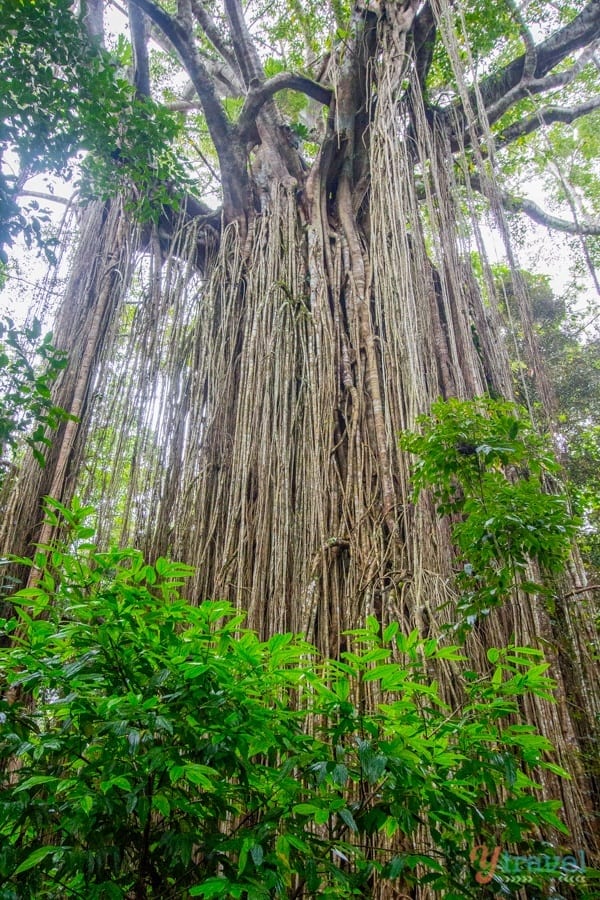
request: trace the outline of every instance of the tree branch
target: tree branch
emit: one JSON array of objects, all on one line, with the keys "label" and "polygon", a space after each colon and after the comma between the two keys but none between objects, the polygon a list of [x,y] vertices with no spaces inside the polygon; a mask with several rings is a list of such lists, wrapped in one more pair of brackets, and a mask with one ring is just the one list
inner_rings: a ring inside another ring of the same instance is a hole
[{"label": "tree branch", "polygon": [[[536,79],[541,79],[572,53],[585,47],[600,37],[600,0],[592,0],[579,15],[536,47],[537,62],[532,76]],[[522,82],[525,65],[525,55],[522,55],[505,67],[501,72],[483,79],[480,85],[480,89],[486,108],[497,102],[509,89]]]},{"label": "tree branch", "polygon": [[104,7],[103,0],[84,0],[81,4],[81,16],[84,27],[91,39],[97,41],[99,45],[104,45]]},{"label": "tree branch", "polygon": [[[531,76],[527,77],[527,53],[521,55],[497,72],[482,79],[479,84],[479,92],[491,123],[495,121],[512,105],[528,93],[539,93],[559,86],[574,76],[573,70],[578,64],[566,73],[559,73],[548,78],[553,69],[572,53],[588,47],[600,38],[600,0],[591,0],[578,16],[535,47],[536,63]],[[463,102],[458,101],[442,113],[453,126],[465,131],[465,138],[468,140]],[[470,102],[476,106],[476,95],[474,89],[470,93]]]},{"label": "tree branch", "polygon": [[191,0],[191,6],[194,17],[202,29],[208,39],[218,53],[234,72],[238,69],[235,55],[226,44],[219,31],[217,24],[204,5],[200,0]]},{"label": "tree branch", "polygon": [[541,126],[546,126],[556,123],[570,124],[577,119],[590,113],[600,107],[600,96],[591,99],[577,106],[571,107],[549,106],[520,121],[514,123],[506,128],[495,137],[496,147],[504,146],[536,130]]},{"label": "tree branch", "polygon": [[[579,235],[600,235],[600,222],[572,222],[556,217],[542,209],[538,204],[527,198],[522,198],[496,188],[493,195],[498,198],[506,211],[513,213],[524,213],[537,223],[548,228],[565,233]],[[482,187],[479,177],[470,175],[470,186],[490,199]]]},{"label": "tree branch", "polygon": [[523,78],[527,79],[534,76],[537,60],[537,48],[532,34],[517,3],[513,0],[505,0],[512,13],[514,19],[517,21],[523,42],[525,46],[525,53],[523,69]]},{"label": "tree branch", "polygon": [[248,30],[240,0],[223,0],[230,24],[230,31],[236,59],[244,82],[248,86],[255,80],[263,81],[264,77],[264,70],[254,43]]},{"label": "tree branch", "polygon": [[128,5],[128,14],[133,50],[134,72],[134,83],[138,96],[145,97],[150,97],[150,76],[145,17],[143,13],[134,3],[129,0]]},{"label": "tree branch", "polygon": [[[219,160],[223,184],[225,213],[228,218],[239,218],[243,215],[247,198],[247,181],[246,162],[240,143],[235,140],[235,135],[223,108],[217,96],[214,82],[202,60],[195,44],[193,30],[168,14],[152,0],[130,0],[136,5],[159,27],[176,50],[193,84],[202,105],[210,135],[213,141]],[[191,6],[188,12],[191,19]]]},{"label": "tree branch", "polygon": [[162,31],[178,53],[200,99],[207,119],[208,127],[218,152],[225,152],[231,141],[231,136],[229,122],[215,92],[214,84],[195,47],[193,38],[177,20],[173,18],[152,0],[129,0],[135,5],[139,7]]},{"label": "tree branch", "polygon": [[46,192],[31,190],[22,190],[19,196],[25,197],[29,197],[37,199],[41,199],[47,201],[67,206],[72,202],[72,198],[67,198]]},{"label": "tree branch", "polygon": [[597,46],[597,42],[593,42],[590,46],[584,49],[577,60],[570,68],[553,74],[549,74],[542,78],[525,78],[509,91],[496,103],[486,108],[489,124],[494,124],[513,105],[526,96],[532,96],[566,86],[574,80],[591,60]]},{"label": "tree branch", "polygon": [[332,97],[332,90],[302,75],[284,72],[274,76],[266,82],[252,85],[249,91],[237,124],[237,129],[241,139],[246,140],[252,133],[257,116],[264,105],[278,92],[285,89],[295,90],[303,93],[324,105],[328,106]]},{"label": "tree branch", "polygon": [[170,102],[164,104],[165,108],[173,112],[179,112],[186,113],[195,112],[202,109],[202,104],[198,101],[189,101],[184,99],[181,99]]}]

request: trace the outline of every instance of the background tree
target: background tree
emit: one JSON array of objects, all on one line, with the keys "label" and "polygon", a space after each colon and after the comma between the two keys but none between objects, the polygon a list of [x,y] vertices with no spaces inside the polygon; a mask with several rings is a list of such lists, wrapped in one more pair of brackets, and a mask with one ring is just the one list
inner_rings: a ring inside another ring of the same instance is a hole
[{"label": "background tree", "polygon": [[[568,479],[573,505],[583,520],[578,543],[593,581],[597,582],[598,564],[600,560],[598,544],[598,462],[599,456],[598,407],[600,383],[600,347],[596,315],[593,309],[580,308],[573,298],[557,296],[551,288],[548,277],[523,272],[530,304],[532,321],[554,392],[556,401],[555,427],[558,453]],[[535,380],[523,357],[523,335],[510,282],[510,275],[502,265],[494,268],[498,282],[499,293],[504,299],[505,314],[509,331],[508,336],[517,393],[525,403],[528,397],[535,402],[537,398]]]},{"label": "background tree", "polygon": [[[530,199],[515,198],[496,177],[509,148],[558,122],[576,124],[596,108],[594,55],[600,31],[600,3],[515,3],[385,2],[379,6],[281,3],[246,11],[237,0],[216,4],[182,0],[175,5],[133,0],[129,5],[134,80],[139,96],[158,89],[167,67],[184,75],[164,100],[186,117],[183,141],[208,199],[221,198],[219,210],[190,194],[171,206],[172,184],[139,192],[126,171],[136,142],[120,140],[109,155],[126,196],[89,209],[54,333],[72,363],[61,383],[58,402],[82,421],[65,425],[41,478],[32,469],[9,501],[21,515],[4,517],[2,546],[23,554],[34,540],[49,541],[51,528],[39,530],[40,498],[46,492],[65,502],[75,488],[98,484],[93,465],[104,469],[106,511],[99,528],[99,541],[112,538],[111,491],[122,501],[123,471],[129,473],[121,536],[153,556],[170,554],[197,567],[189,598],[224,597],[248,611],[249,625],[264,635],[287,629],[305,634],[328,656],[344,651],[343,632],[372,615],[385,626],[396,619],[432,637],[456,621],[455,549],[449,520],[439,518],[430,494],[412,502],[409,456],[396,440],[439,397],[512,396],[512,381],[480,219],[489,208],[505,246],[527,357],[547,421],[555,409],[533,328],[527,295],[508,237],[505,211],[522,210],[553,227],[592,239],[599,229],[591,217],[549,215]],[[589,747],[598,699],[594,694],[591,622],[581,574],[573,562],[573,583],[555,586],[551,605],[546,594],[513,593],[504,607],[474,624],[473,653],[483,670],[488,663],[484,648],[494,644],[544,642],[556,677],[557,708],[540,697],[525,702],[527,716],[556,743],[559,758],[574,776],[569,786],[544,777],[542,792],[561,795],[575,844],[594,847],[591,785],[579,751]],[[118,441],[94,440],[95,460],[86,455],[87,437],[110,421]],[[102,3],[89,1],[85,13],[100,38]],[[441,663],[444,693],[452,698],[457,685]],[[473,248],[483,258],[479,281],[470,263]],[[133,228],[121,204],[147,221]],[[147,52],[149,37],[160,50],[155,63]],[[117,127],[127,135],[127,114],[120,112]]]}]

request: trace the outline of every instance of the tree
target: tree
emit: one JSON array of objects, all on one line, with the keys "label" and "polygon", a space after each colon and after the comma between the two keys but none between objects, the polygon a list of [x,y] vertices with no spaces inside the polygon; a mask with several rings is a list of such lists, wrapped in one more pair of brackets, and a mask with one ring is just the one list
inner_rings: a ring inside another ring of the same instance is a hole
[{"label": "tree", "polygon": [[[163,73],[146,53],[150,35],[190,82],[167,102],[187,118],[181,145],[194,151],[207,193],[218,188],[222,205],[216,210],[192,194],[170,203],[177,186],[161,186],[158,215],[141,205],[145,224],[133,226],[123,210],[140,205],[134,182],[123,200],[98,203],[88,211],[55,332],[71,361],[56,401],[82,421],[66,424],[41,476],[30,473],[12,499],[21,512],[18,528],[2,526],[3,547],[23,555],[33,540],[50,541],[51,529],[38,530],[42,494],[62,500],[103,480],[99,541],[113,538],[111,516],[118,498],[122,540],[139,545],[150,558],[167,554],[196,566],[190,598],[222,597],[247,610],[249,626],[264,636],[287,630],[304,634],[331,658],[345,650],[343,633],[372,615],[385,627],[396,619],[430,637],[456,622],[455,550],[449,518],[439,516],[427,491],[413,503],[409,454],[398,447],[398,432],[410,430],[438,397],[513,396],[511,369],[502,341],[496,289],[480,231],[481,210],[491,209],[506,248],[529,364],[535,373],[546,422],[555,408],[508,235],[506,211],[522,210],[548,225],[592,239],[599,229],[585,205],[569,220],[511,195],[497,177],[517,143],[551,125],[576,126],[599,105],[590,85],[600,24],[599,0],[567,5],[429,1],[367,5],[274,3],[254,20],[239,2],[133,0],[129,3],[135,82],[142,96]],[[544,777],[542,793],[562,796],[574,844],[591,847],[591,782],[585,773],[598,698],[594,694],[591,620],[582,575],[573,562],[574,585],[556,583],[549,594],[514,591],[503,607],[474,625],[473,656],[486,667],[485,646],[544,642],[556,680],[557,708],[540,698],[526,702],[527,716],[556,744],[559,761],[574,775],[570,787]],[[458,687],[441,665],[444,695],[450,700]],[[99,2],[85,4],[99,34]],[[477,274],[471,266],[473,245],[485,260]],[[95,459],[85,453],[92,439]]]}]

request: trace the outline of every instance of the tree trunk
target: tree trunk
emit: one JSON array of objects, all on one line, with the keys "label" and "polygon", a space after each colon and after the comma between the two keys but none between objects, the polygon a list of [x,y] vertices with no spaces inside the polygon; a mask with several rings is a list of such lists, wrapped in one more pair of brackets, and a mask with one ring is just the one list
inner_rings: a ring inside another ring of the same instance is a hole
[{"label": "tree trunk", "polygon": [[[118,321],[122,301],[127,291],[133,259],[132,241],[121,203],[115,201],[109,205],[95,203],[84,212],[80,226],[80,237],[65,293],[56,320],[54,345],[68,354],[69,364],[55,386],[54,403],[74,416],[60,427],[47,454],[44,469],[28,454],[16,479],[5,484],[2,504],[4,515],[0,525],[0,545],[4,554],[25,557],[32,555],[35,545],[48,543],[53,538],[53,529],[43,521],[43,498],[49,496],[68,504],[72,498],[79,469],[84,462],[82,442],[86,432],[81,426],[93,404],[93,391],[101,377],[102,350]],[[22,566],[15,566],[3,572],[0,591],[9,589],[13,579],[22,586],[36,571]]]}]

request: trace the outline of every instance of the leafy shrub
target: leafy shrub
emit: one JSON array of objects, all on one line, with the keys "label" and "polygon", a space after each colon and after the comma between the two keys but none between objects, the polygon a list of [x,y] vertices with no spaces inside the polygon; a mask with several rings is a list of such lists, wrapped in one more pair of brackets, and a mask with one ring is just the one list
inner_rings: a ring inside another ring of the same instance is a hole
[{"label": "leafy shrub", "polygon": [[462,568],[457,580],[462,593],[459,609],[468,624],[502,603],[516,588],[531,593],[544,591],[543,586],[527,578],[529,562],[536,562],[543,574],[563,571],[577,527],[564,496],[550,490],[559,468],[548,441],[535,432],[525,412],[510,402],[482,397],[471,401],[450,400],[433,403],[430,415],[419,418],[420,433],[407,432],[401,436],[401,446],[418,456],[412,472],[416,498],[423,489],[431,490],[439,514],[452,516],[452,532],[459,552],[458,561]]},{"label": "leafy shrub", "polygon": [[[12,596],[19,615],[3,623],[13,645],[0,651],[0,676],[10,689],[0,703],[0,755],[6,762],[0,809],[0,898],[18,898],[230,897],[237,898],[370,896],[374,877],[393,880],[403,892],[418,880],[453,899],[485,896],[470,867],[469,850],[476,845],[509,842],[526,846],[532,831],[548,825],[564,831],[554,802],[536,800],[532,769],[563,772],[548,760],[549,742],[519,720],[518,701],[525,693],[551,697],[553,685],[539,650],[515,647],[488,651],[489,672],[475,677],[460,649],[402,633],[396,623],[382,629],[375,618],[348,635],[349,648],[338,661],[324,659],[301,638],[287,633],[263,641],[243,626],[243,616],[226,602],[210,601],[193,608],[180,595],[190,568],[161,558],[150,566],[136,549],[98,551],[87,519],[90,508],[48,501],[49,520],[69,526],[68,541],[41,549],[32,563],[41,569],[38,584]],[[447,705],[429,671],[442,659],[464,691],[464,702],[455,708]],[[432,840],[417,853],[400,848],[426,824]],[[364,696],[375,689],[382,702],[367,713]]]},{"label": "leafy shrub", "polygon": [[[41,447],[51,444],[46,429],[54,429],[69,416],[65,411],[53,404],[50,387],[67,363],[66,356],[52,345],[52,334],[41,337],[41,324],[34,318],[32,325],[19,329],[9,317],[0,319],[0,487],[7,469],[23,439],[31,447],[34,457],[43,467],[45,460]],[[40,369],[35,365],[35,356],[40,360]]]}]

